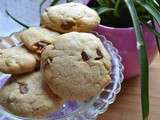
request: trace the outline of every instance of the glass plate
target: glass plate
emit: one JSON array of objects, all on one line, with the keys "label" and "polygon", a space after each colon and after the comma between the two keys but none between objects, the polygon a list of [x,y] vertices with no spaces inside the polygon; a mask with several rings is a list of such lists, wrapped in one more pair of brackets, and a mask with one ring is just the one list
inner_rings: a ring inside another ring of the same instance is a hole
[{"label": "glass plate", "polygon": [[[92,33],[96,35],[96,36],[100,38],[107,51],[108,51],[112,58],[112,73],[111,71],[112,82],[110,85],[105,88],[98,94],[91,99],[87,101],[82,102],[74,101],[69,101],[64,104],[62,109],[58,112],[52,114],[48,117],[43,119],[44,120],[94,120],[96,119],[98,115],[103,113],[108,109],[109,105],[113,103],[115,101],[116,95],[120,92],[121,88],[121,84],[123,80],[123,71],[124,69],[122,64],[121,63],[121,58],[118,53],[117,49],[113,47],[112,43],[109,41],[103,36],[95,32]],[[18,33],[14,34],[13,33],[10,37],[3,39],[0,43],[0,49],[8,49],[6,48],[22,45],[21,40],[17,38]],[[0,120],[34,120],[31,118],[24,118],[13,115],[4,110],[1,106],[0,108]],[[7,79],[12,75],[0,73],[0,88],[4,85],[7,80]]]},{"label": "glass plate", "polygon": [[[113,47],[112,43],[109,41],[103,36],[95,32],[92,33],[99,37],[108,51],[112,57],[112,65],[113,63],[111,76],[113,82],[90,100],[83,102],[70,101],[65,103],[62,109],[58,112],[53,114],[48,118],[44,118],[43,120],[94,120],[96,119],[98,115],[103,113],[108,109],[109,105],[113,103],[115,101],[116,95],[120,92],[121,86],[121,84],[123,80],[123,66],[121,63],[121,58],[118,53],[117,49]],[[6,48],[22,45],[21,41],[18,39],[17,35],[13,34],[8,38],[4,38],[2,37],[7,36],[14,32],[23,30],[23,26],[19,25],[8,16],[7,15],[5,11],[7,10],[13,16],[20,21],[28,25],[29,26],[39,26],[40,17],[39,17],[43,10],[50,4],[51,0],[46,0],[46,1],[42,6],[42,7],[41,11],[39,7],[40,3],[44,0],[34,0],[36,1],[30,0],[1,0],[0,5],[0,40],[0,49],[8,49]],[[34,120],[31,118],[24,118],[16,116],[7,112],[5,109],[0,106],[0,120]],[[10,77],[12,75],[0,73],[0,89]],[[88,0],[77,0],[75,1],[80,1],[85,4],[86,4]],[[61,2],[65,2],[65,0],[61,0]]]}]

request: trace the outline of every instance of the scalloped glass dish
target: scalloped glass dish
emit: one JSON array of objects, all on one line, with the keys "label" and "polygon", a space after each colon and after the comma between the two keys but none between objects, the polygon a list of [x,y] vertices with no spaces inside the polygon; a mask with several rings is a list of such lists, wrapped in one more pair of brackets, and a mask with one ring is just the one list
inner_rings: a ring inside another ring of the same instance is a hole
[{"label": "scalloped glass dish", "polygon": [[[115,101],[116,95],[120,92],[121,88],[121,84],[123,80],[123,66],[121,63],[121,58],[118,54],[118,52],[116,48],[114,48],[111,42],[107,40],[106,39],[105,37],[95,32],[92,33],[96,35],[96,36],[100,38],[106,49],[108,51],[112,58],[112,70],[111,75],[112,79],[112,83],[102,90],[101,91],[98,95],[91,98],[92,99],[83,102],[73,101],[67,101],[59,111],[55,113],[49,115],[45,118],[41,119],[36,119],[36,120],[95,120],[96,119],[98,115],[103,113],[108,109],[109,105],[113,103]],[[15,34],[13,34],[9,37],[11,38],[2,39],[4,40],[0,41],[0,49],[5,49],[9,47],[18,46],[23,44],[21,42]],[[0,105],[0,120],[35,120],[31,118],[24,118],[16,116],[8,112],[2,107]],[[0,90],[2,87],[9,78],[12,75],[0,73]]]}]

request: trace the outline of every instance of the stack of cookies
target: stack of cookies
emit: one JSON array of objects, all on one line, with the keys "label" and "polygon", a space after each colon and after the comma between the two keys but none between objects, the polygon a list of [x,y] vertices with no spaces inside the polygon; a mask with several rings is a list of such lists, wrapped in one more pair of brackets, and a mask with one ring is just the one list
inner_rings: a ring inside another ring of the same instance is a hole
[{"label": "stack of cookies", "polygon": [[41,23],[41,27],[31,27],[19,33],[19,37],[23,44],[23,45],[18,47],[14,47],[7,49],[0,50],[0,71],[8,74],[12,74],[12,77],[8,81],[4,87],[0,91],[0,104],[10,112],[19,116],[37,118],[45,117],[50,113],[57,111],[63,105],[64,101],[73,100],[86,100],[93,96],[96,96],[98,92],[106,86],[111,82],[110,71],[111,73],[111,58],[98,37],[90,33],[100,22],[100,18],[96,12],[86,6],[79,3],[67,3],[47,8],[42,16]]}]

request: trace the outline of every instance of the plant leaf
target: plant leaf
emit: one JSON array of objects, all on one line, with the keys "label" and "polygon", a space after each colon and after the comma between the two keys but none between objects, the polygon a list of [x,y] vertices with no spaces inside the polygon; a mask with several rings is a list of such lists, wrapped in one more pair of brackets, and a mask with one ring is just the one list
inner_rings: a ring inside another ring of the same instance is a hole
[{"label": "plant leaf", "polygon": [[149,115],[149,91],[148,93],[149,86],[148,88],[149,84],[149,71],[148,62],[146,46],[144,40],[143,32],[142,31],[140,26],[141,26],[138,18],[136,10],[134,4],[133,0],[125,0],[125,2],[130,12],[132,19],[134,27],[137,40],[137,46],[139,53],[140,60],[141,72],[141,100],[142,108],[143,120],[147,120]]},{"label": "plant leaf", "polygon": [[40,16],[41,14],[42,5],[46,2],[46,0],[42,0],[42,2],[40,3],[39,12]]},{"label": "plant leaf", "polygon": [[95,7],[97,8],[92,8],[96,10],[99,15],[100,15],[107,12],[114,11],[114,8],[102,7]]},{"label": "plant leaf", "polygon": [[154,0],[155,2],[159,4],[160,7],[160,0]]},{"label": "plant leaf", "polygon": [[99,5],[104,6],[106,5],[106,2],[103,0],[95,0],[97,1]]},{"label": "plant leaf", "polygon": [[160,7],[157,1],[155,0],[146,0],[146,3],[152,5],[152,7],[154,7],[159,10],[160,10]]},{"label": "plant leaf", "polygon": [[154,19],[152,17],[152,23],[151,21],[152,25],[151,27],[149,24],[145,23],[147,24],[145,24],[149,29],[153,34],[154,32],[154,34],[156,38],[157,46],[160,54],[160,34],[157,30],[156,32],[156,27]]},{"label": "plant leaf", "polygon": [[148,2],[142,2],[138,0],[136,2],[138,3],[148,11],[157,21],[158,22],[160,22],[160,10],[159,9],[155,9],[157,8],[152,6],[154,5],[151,5],[151,2],[147,3]]},{"label": "plant leaf", "polygon": [[75,1],[73,0],[66,0],[67,3]]},{"label": "plant leaf", "polygon": [[159,0],[153,0],[153,2],[159,6],[160,2]]},{"label": "plant leaf", "polygon": [[117,0],[115,4],[113,15],[115,16],[119,16],[119,8],[121,0]]},{"label": "plant leaf", "polygon": [[108,0],[96,0],[100,6],[109,6],[110,5],[110,1]]},{"label": "plant leaf", "polygon": [[53,0],[51,4],[49,5],[52,6],[56,5],[59,1],[60,0]]},{"label": "plant leaf", "polygon": [[21,25],[26,28],[27,28],[31,27],[21,22],[11,15],[8,11],[9,10],[5,10],[6,14],[13,20],[17,23]]},{"label": "plant leaf", "polygon": [[[158,38],[160,38],[160,34],[157,30],[156,32],[155,26],[154,28],[149,25],[147,23],[145,24],[149,29],[149,30],[155,34]],[[153,25],[153,24],[152,23],[152,25]],[[160,41],[160,40],[159,39],[159,41]]]}]

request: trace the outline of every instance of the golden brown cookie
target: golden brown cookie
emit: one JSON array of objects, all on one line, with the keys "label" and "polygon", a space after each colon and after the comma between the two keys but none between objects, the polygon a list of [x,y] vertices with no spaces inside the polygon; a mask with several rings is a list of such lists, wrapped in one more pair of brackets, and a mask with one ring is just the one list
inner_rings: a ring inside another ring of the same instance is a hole
[{"label": "golden brown cookie", "polygon": [[27,50],[23,47],[13,47],[11,48],[0,50],[0,71],[5,73],[12,74],[20,74],[33,71],[35,68],[37,63],[36,60],[35,56],[32,54]]},{"label": "golden brown cookie", "polygon": [[51,31],[45,28],[39,27],[29,27],[31,28],[27,29],[20,33],[20,37],[25,46],[30,50],[38,53],[41,53],[42,49],[48,45],[49,44],[51,44],[55,37],[56,37],[61,34],[59,34],[59,33]]},{"label": "golden brown cookie", "polygon": [[17,80],[12,81],[4,86],[0,92],[0,104],[10,112],[14,114],[19,116],[26,117],[37,118],[46,117],[49,113],[54,112],[58,110],[62,104],[62,99],[58,98],[58,97],[51,93],[47,86],[46,87],[44,83],[43,85],[42,77],[40,72],[33,72],[35,73],[31,73],[23,75],[16,77],[13,78]]},{"label": "golden brown cookie", "polygon": [[53,45],[49,45],[43,52],[42,55],[42,66],[44,78],[45,81],[49,86],[52,91],[59,96],[63,97],[63,99],[80,100],[85,100],[92,96],[94,96],[103,88],[108,85],[111,81],[110,73],[111,69],[111,58],[110,56],[102,44],[99,38],[90,33],[86,33],[70,32],[72,33],[67,33],[60,36],[53,42]]},{"label": "golden brown cookie", "polygon": [[93,30],[100,22],[100,19],[97,13],[92,9],[80,3],[64,3],[66,4],[62,4],[54,6],[47,8],[43,15],[42,14],[41,25],[44,27],[46,27],[53,30],[63,33],[74,31],[85,32],[89,32]]}]

